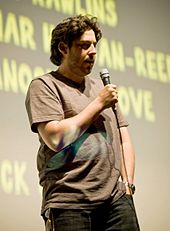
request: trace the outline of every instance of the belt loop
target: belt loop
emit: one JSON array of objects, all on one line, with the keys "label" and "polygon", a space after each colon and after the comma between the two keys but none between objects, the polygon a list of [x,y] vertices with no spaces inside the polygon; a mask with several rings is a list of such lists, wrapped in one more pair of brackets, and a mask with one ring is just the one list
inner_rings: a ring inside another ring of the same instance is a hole
[{"label": "belt loop", "polygon": [[45,212],[46,224],[45,222],[46,231],[55,231],[54,222],[54,218],[53,213],[51,208],[48,208]]}]

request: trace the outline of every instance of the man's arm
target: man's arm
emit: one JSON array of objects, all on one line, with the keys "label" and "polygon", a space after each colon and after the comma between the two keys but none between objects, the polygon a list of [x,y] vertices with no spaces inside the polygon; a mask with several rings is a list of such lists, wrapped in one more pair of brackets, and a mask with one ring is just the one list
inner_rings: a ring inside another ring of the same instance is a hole
[{"label": "man's arm", "polygon": [[59,151],[76,140],[79,136],[81,136],[90,125],[98,116],[104,109],[111,107],[117,102],[117,93],[116,86],[112,84],[108,84],[110,85],[105,86],[96,98],[83,110],[78,114],[77,115],[70,118],[64,119],[58,122],[59,121],[52,121],[39,123],[37,126],[38,131],[40,135],[48,147],[53,150],[58,152]]},{"label": "man's arm", "polygon": [[[122,146],[123,150],[122,157],[122,173],[121,171],[122,180],[123,182],[127,182],[131,184],[133,184],[134,180],[135,164],[135,153],[131,139],[131,138],[128,131],[127,127],[124,127],[120,128],[120,129],[122,140]],[[130,193],[129,187],[127,187],[127,193]]]}]

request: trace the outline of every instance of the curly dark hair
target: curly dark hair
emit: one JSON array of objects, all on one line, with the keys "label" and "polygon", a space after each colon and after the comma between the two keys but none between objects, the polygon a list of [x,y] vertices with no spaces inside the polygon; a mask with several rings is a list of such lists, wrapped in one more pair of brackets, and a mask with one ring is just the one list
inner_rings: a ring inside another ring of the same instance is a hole
[{"label": "curly dark hair", "polygon": [[102,33],[97,24],[97,19],[96,17],[92,17],[80,15],[77,16],[69,17],[65,19],[54,28],[52,32],[51,43],[51,54],[50,59],[52,63],[58,66],[61,64],[62,59],[62,55],[58,48],[59,42],[63,42],[68,45],[69,48],[71,48],[72,44],[73,41],[81,36],[86,30],[91,29],[94,31],[97,43],[101,38],[102,37]]}]

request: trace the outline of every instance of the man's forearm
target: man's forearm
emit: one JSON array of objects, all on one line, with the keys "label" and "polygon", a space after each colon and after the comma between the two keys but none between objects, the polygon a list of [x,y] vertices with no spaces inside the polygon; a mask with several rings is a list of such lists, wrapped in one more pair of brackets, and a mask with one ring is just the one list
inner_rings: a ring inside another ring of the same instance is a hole
[{"label": "man's forearm", "polygon": [[135,163],[135,154],[134,149],[132,144],[131,139],[127,130],[127,128],[121,128],[122,142],[122,170],[121,172],[122,180],[125,182],[133,183],[134,181]]}]

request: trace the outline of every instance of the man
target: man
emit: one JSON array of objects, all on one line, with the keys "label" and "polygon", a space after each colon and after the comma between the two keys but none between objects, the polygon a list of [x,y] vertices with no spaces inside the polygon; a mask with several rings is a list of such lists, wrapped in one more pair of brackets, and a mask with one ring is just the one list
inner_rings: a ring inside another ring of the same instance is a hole
[{"label": "man", "polygon": [[[88,76],[92,69],[96,56],[96,46],[102,35],[101,31],[98,27],[96,18],[79,15],[65,19],[53,29],[51,43],[51,61],[58,66],[57,70],[44,75],[37,78],[32,81],[29,87],[26,99],[26,106],[31,126],[32,131],[38,133],[40,141],[40,146],[37,159],[40,181],[43,188],[42,215],[45,221],[46,226],[46,230],[69,231],[90,231],[127,230],[131,231],[139,229],[132,197],[134,174],[134,153],[131,141],[127,129],[127,124],[120,112],[118,102],[118,96],[117,87],[113,84],[109,84],[104,87],[101,80],[96,78],[92,78]],[[111,109],[116,105],[116,113]]]}]

